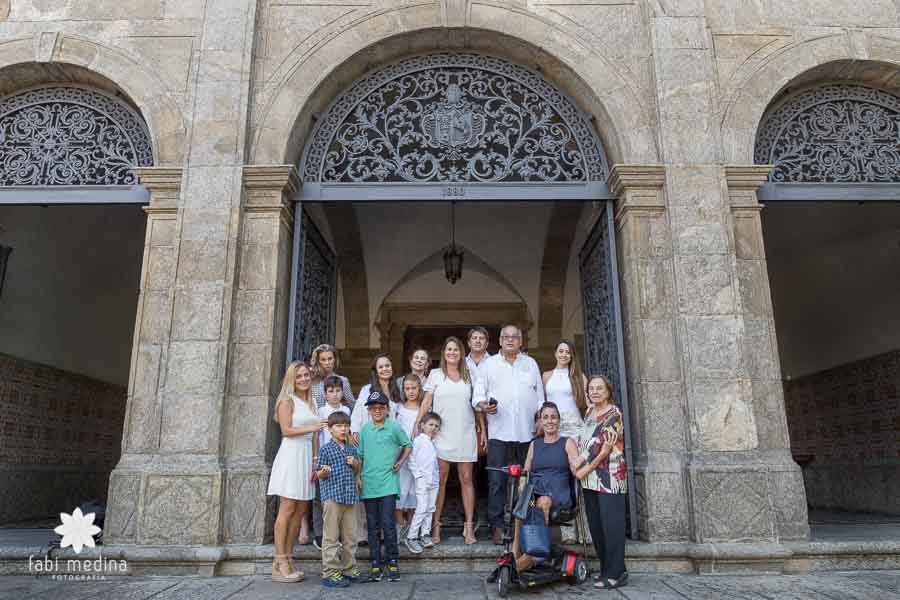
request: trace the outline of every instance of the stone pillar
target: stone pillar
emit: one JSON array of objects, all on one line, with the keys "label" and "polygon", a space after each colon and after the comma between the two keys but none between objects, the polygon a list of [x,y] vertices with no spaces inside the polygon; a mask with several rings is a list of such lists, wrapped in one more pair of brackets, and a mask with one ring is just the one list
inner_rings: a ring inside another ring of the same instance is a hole
[{"label": "stone pillar", "polygon": [[[110,478],[108,510],[104,533],[108,543],[159,543],[212,544],[218,541],[221,472],[213,443],[201,434],[207,427],[206,414],[191,414],[194,403],[179,394],[183,389],[187,394],[196,389],[192,381],[204,381],[209,372],[195,372],[199,358],[183,353],[187,342],[178,341],[179,329],[175,324],[184,320],[177,306],[180,287],[177,278],[179,260],[184,251],[181,233],[183,222],[178,206],[183,170],[175,168],[142,168],[135,171],[150,194],[146,240],[136,321],[121,458]],[[195,453],[187,447],[193,444],[199,445]],[[183,431],[185,427],[199,430]]]},{"label": "stone pillar", "polygon": [[244,200],[230,352],[231,358],[227,385],[224,438],[225,479],[224,526],[223,538],[226,543],[263,543],[266,535],[271,531],[274,503],[268,502],[266,492],[271,464],[278,440],[277,427],[272,418],[274,401],[279,391],[285,365],[289,304],[293,230],[293,195],[300,186],[295,167],[288,165],[244,166],[243,171]]},{"label": "stone pillar", "polygon": [[[253,0],[231,0],[226,9],[207,11],[197,26],[200,31],[191,64],[190,87],[186,101],[188,130],[182,185],[176,202],[173,195],[168,207],[175,210],[170,251],[155,253],[151,246],[144,277],[156,285],[152,274],[157,268],[168,292],[169,310],[157,312],[159,321],[146,328],[148,296],[139,312],[135,364],[123,456],[111,477],[109,542],[149,545],[216,545],[223,539],[224,466],[226,455],[226,394],[228,386],[238,252],[240,244],[243,192],[242,171],[248,132],[249,95],[257,3]],[[142,358],[146,348],[160,357]]]},{"label": "stone pillar", "polygon": [[631,412],[632,442],[640,538],[651,541],[687,540],[690,536],[689,504],[685,477],[687,441],[685,396],[676,323],[677,319],[672,244],[664,192],[665,167],[658,165],[615,165],[609,176],[609,190],[616,195],[616,227],[621,286],[628,387]]},{"label": "stone pillar", "polygon": [[772,166],[754,165],[750,166],[725,166],[729,202],[739,308],[743,323],[743,350],[751,392],[754,420],[757,425],[757,436],[760,455],[767,467],[768,483],[775,521],[775,531],[778,539],[805,539],[809,533],[806,497],[801,470],[791,456],[775,327],[760,218],[761,207],[755,192],[767,179]]}]

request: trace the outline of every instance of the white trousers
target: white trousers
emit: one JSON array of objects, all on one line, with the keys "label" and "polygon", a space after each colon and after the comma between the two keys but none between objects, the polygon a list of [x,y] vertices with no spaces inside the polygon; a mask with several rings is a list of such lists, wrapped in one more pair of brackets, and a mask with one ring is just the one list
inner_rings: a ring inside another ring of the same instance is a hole
[{"label": "white trousers", "polygon": [[436,509],[436,501],[439,487],[430,487],[430,482],[423,477],[415,479],[415,489],[417,502],[413,518],[407,536],[410,539],[415,539],[425,535],[430,535],[432,524],[432,519]]}]

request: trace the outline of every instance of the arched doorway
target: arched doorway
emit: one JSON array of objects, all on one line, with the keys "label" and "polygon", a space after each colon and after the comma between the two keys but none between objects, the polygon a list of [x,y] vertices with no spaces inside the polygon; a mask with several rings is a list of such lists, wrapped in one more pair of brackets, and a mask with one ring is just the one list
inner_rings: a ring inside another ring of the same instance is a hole
[{"label": "arched doorway", "polygon": [[[105,88],[66,82],[13,91],[0,99],[0,361],[0,401],[6,407],[0,419],[0,444],[5,450],[0,460],[5,501],[0,509],[0,524],[45,525],[44,521],[93,498],[105,502],[110,473],[120,455],[146,220],[141,204],[147,201],[147,193],[138,187],[134,169],[153,165],[152,140],[143,117],[111,81]],[[63,69],[74,80],[87,77],[82,69]],[[104,82],[95,74],[88,79]]]},{"label": "arched doorway", "polygon": [[[321,311],[312,321],[337,323],[333,329],[338,347],[350,350],[358,365],[345,367],[358,389],[366,377],[366,359],[382,348],[402,357],[409,326],[430,329],[479,325],[500,326],[508,320],[530,328],[521,315],[534,313],[540,322],[542,300],[555,309],[555,325],[546,331],[571,334],[589,348],[587,370],[609,374],[628,414],[625,376],[612,203],[606,180],[609,169],[601,141],[588,118],[571,98],[536,72],[494,56],[462,52],[442,52],[406,58],[365,75],[337,97],[315,122],[300,163],[302,186],[296,208],[294,281],[291,316],[315,303]],[[428,292],[430,302],[391,303],[390,290],[419,263],[457,244],[498,274],[493,283],[508,280],[524,300],[516,313],[488,323],[476,322],[476,305],[498,307],[503,301],[490,292],[488,283],[462,298],[456,283],[435,270]],[[348,261],[336,245],[326,259],[304,262],[305,227],[315,226],[314,238],[322,234],[313,214],[325,214],[331,238],[340,242],[343,229],[354,232]],[[540,339],[539,328],[529,335],[529,350],[544,371],[553,367],[552,351],[557,339]],[[568,236],[548,227],[556,205],[593,202],[599,205],[564,212],[574,221]],[[316,286],[324,295],[337,264],[338,302],[311,302],[302,292]],[[302,357],[310,345],[321,342],[290,327],[288,357]],[[347,348],[351,320],[356,331],[360,313],[368,313],[361,348]],[[453,216],[448,224],[448,205],[456,205],[469,219],[463,228]],[[455,298],[460,319],[449,323],[447,302],[440,297]],[[579,298],[569,302],[569,319],[563,319],[566,292]],[[365,296],[365,303],[348,303],[348,298]],[[549,256],[561,264],[546,265],[541,259]],[[577,245],[570,233],[582,228]],[[632,494],[632,524],[636,522]]]},{"label": "arched doorway", "polygon": [[[780,95],[767,110],[756,137],[755,162],[774,165],[769,181],[760,194],[767,205],[762,218],[792,454],[802,468],[812,523],[870,520],[897,514],[897,412],[900,384],[900,323],[894,309],[900,300],[898,239],[900,235],[900,97],[894,89],[857,83],[846,65],[835,63],[804,77],[806,82],[845,70],[848,79],[802,86]],[[894,71],[882,65],[883,82]]]}]

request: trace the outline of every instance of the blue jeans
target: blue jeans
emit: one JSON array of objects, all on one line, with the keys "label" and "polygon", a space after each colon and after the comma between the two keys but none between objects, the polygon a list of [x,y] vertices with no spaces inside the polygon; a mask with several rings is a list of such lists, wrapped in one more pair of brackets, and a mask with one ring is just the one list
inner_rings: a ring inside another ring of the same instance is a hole
[{"label": "blue jeans", "polygon": [[[394,512],[396,504],[396,496],[391,495],[377,498],[364,499],[366,514],[368,543],[373,566],[381,566],[386,563],[396,564],[399,559],[396,524]],[[385,560],[382,560],[382,541],[379,535],[383,531],[383,540]]]}]

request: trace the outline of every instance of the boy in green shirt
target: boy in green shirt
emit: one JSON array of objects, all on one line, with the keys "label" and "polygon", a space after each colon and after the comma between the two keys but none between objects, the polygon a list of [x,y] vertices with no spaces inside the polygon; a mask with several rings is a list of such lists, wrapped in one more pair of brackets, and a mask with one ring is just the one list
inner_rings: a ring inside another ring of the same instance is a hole
[{"label": "boy in green shirt", "polygon": [[394,512],[397,498],[400,492],[398,471],[411,452],[411,442],[401,426],[387,417],[389,399],[380,391],[372,391],[365,404],[372,420],[361,429],[358,453],[363,462],[361,471],[362,495],[366,512],[368,541],[372,563],[368,581],[379,581],[383,578],[382,541],[379,534],[383,532],[383,541],[385,548],[386,568],[388,581],[399,581],[399,559],[398,542]]}]

